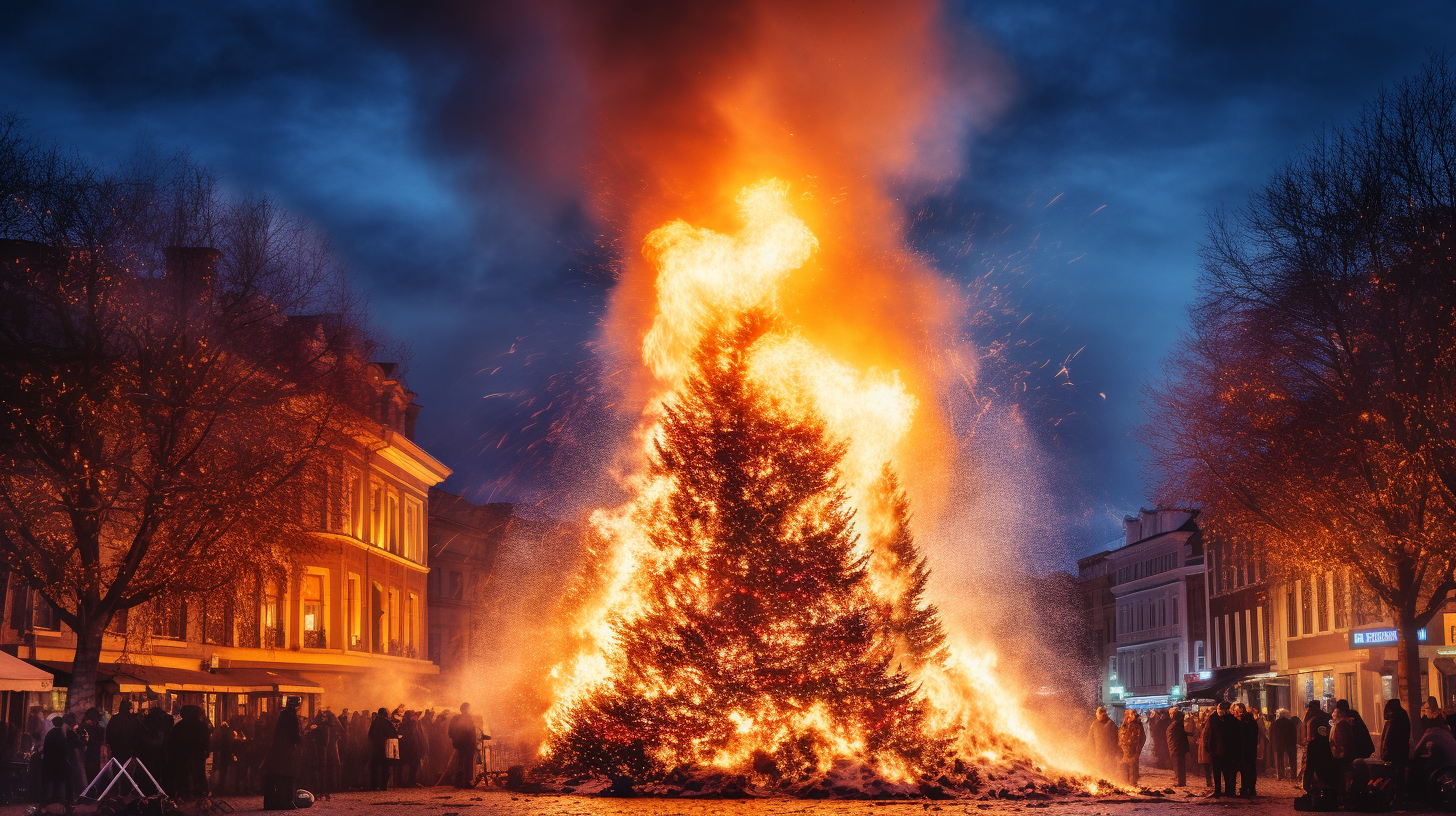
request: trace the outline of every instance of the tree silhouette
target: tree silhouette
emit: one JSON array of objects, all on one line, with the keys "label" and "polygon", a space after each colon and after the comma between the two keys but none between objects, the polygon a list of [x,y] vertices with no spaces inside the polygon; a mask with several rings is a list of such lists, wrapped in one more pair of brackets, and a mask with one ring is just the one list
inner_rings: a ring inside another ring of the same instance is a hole
[{"label": "tree silhouette", "polygon": [[225,200],[209,173],[183,160],[104,171],[29,140],[14,119],[0,121],[0,447],[0,556],[77,637],[68,709],[94,705],[98,665],[106,630],[118,613],[183,595],[216,591],[260,570],[276,576],[310,542],[305,528],[317,529],[322,487],[312,473],[357,420],[365,349],[340,272],[321,238],[266,200]]},{"label": "tree silhouette", "polygon": [[1434,58],[1419,75],[1378,96],[1352,125],[1324,136],[1277,174],[1239,212],[1214,216],[1190,334],[1170,361],[1169,377],[1152,391],[1148,433],[1166,501],[1201,503],[1205,529],[1292,578],[1346,569],[1389,607],[1399,630],[1399,673],[1408,711],[1422,704],[1416,634],[1456,589],[1456,286],[1452,244],[1456,229],[1456,80],[1448,61]]}]

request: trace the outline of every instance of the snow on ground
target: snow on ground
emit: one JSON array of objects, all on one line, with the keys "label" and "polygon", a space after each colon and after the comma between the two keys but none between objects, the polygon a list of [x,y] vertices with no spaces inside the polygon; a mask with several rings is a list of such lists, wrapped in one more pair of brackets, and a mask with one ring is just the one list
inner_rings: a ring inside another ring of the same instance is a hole
[{"label": "snow on ground", "polygon": [[[716,816],[720,814],[753,816],[862,814],[866,816],[903,816],[913,813],[964,814],[968,816],[1001,816],[1008,814],[1063,816],[1213,816],[1217,813],[1244,816],[1293,814],[1292,801],[1299,791],[1290,783],[1260,779],[1259,798],[1252,800],[1207,798],[1201,777],[1190,780],[1190,787],[1160,797],[1119,795],[1058,797],[1048,800],[982,800],[978,799],[886,801],[806,800],[792,798],[695,800],[642,798],[614,799],[575,795],[526,795],[494,790],[456,790],[449,788],[420,788],[336,794],[332,801],[317,803],[309,816],[347,816],[381,814],[385,816],[617,816]],[[1171,787],[1172,779],[1168,772],[1153,770],[1143,772],[1142,786],[1159,791]],[[228,801],[239,813],[260,812],[261,797],[235,797]],[[30,805],[0,806],[0,816],[22,816]]]}]

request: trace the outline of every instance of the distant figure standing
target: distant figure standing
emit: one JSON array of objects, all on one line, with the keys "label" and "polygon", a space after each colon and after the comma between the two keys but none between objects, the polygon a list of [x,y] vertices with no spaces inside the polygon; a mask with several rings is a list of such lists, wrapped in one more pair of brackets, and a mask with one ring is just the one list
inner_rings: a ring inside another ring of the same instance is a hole
[{"label": "distant figure standing", "polygon": [[293,809],[293,797],[295,792],[300,748],[302,741],[301,726],[297,712],[300,702],[299,698],[291,697],[279,715],[273,729],[272,740],[267,753],[263,768],[263,810]]},{"label": "distant figure standing", "polygon": [[1262,737],[1257,718],[1247,705],[1240,703],[1237,707],[1240,733],[1240,763],[1238,767],[1240,780],[1239,795],[1248,798],[1254,798],[1256,794],[1257,764]]},{"label": "distant figure standing", "polygon": [[368,739],[370,747],[369,770],[369,790],[387,790],[390,764],[386,751],[387,743],[391,740],[398,740],[399,736],[386,708],[380,707],[375,715],[368,731]]},{"label": "distant figure standing", "polygon": [[1406,772],[1410,764],[1410,751],[1411,725],[1409,717],[1398,699],[1391,699],[1386,701],[1383,712],[1384,718],[1379,758],[1393,766],[1397,789],[1397,798],[1403,797]]},{"label": "distant figure standing", "polygon": [[1118,741],[1118,726],[1108,715],[1105,707],[1099,706],[1096,710],[1096,715],[1089,729],[1089,751],[1098,765],[1102,773],[1110,775],[1112,769],[1117,765],[1119,752]]},{"label": "distant figure standing", "polygon": [[1122,725],[1119,730],[1118,741],[1121,751],[1126,781],[1131,785],[1138,786],[1140,777],[1140,758],[1146,739],[1145,729],[1135,710],[1127,710]]},{"label": "distant figure standing", "polygon": [[71,749],[67,743],[66,730],[61,717],[55,717],[50,722],[51,727],[45,734],[42,744],[42,782],[45,799],[71,801],[75,793],[73,786],[71,772]]},{"label": "distant figure standing", "polygon": [[1279,708],[1275,719],[1270,725],[1270,735],[1277,780],[1285,780],[1286,768],[1290,778],[1294,777],[1296,772],[1295,755],[1297,736],[1297,724],[1290,717],[1287,709]]},{"label": "distant figure standing", "polygon": [[159,783],[165,778],[167,764],[166,749],[167,737],[173,725],[172,715],[154,705],[142,719],[137,750],[137,756]]},{"label": "distant figure standing", "polygon": [[219,796],[226,795],[228,788],[227,784],[229,773],[234,763],[235,741],[235,732],[228,721],[222,721],[214,731],[211,743],[213,762],[212,766],[213,780],[212,787],[213,793]]},{"label": "distant figure standing", "polygon": [[[1235,784],[1242,760],[1242,728],[1237,716],[1232,712],[1228,701],[1221,701],[1219,705],[1214,743],[1215,751],[1215,782],[1222,784],[1222,795],[1236,796],[1238,791]],[[1216,786],[1215,795],[1221,795]]]},{"label": "distant figure standing", "polygon": [[1171,711],[1165,737],[1166,750],[1171,760],[1175,778],[1175,787],[1186,787],[1186,759],[1189,752],[1189,736],[1185,726],[1185,712],[1176,708]]},{"label": "distant figure standing", "polygon": [[206,774],[206,760],[210,745],[211,729],[200,706],[187,705],[182,707],[180,720],[175,724],[168,736],[167,744],[173,796],[182,799],[206,796],[208,792],[208,782]]},{"label": "distant figure standing", "polygon": [[474,782],[474,769],[477,744],[475,721],[470,714],[470,704],[462,703],[459,714],[451,719],[449,727],[449,734],[455,757],[454,783],[457,788],[473,787]]},{"label": "distant figure standing", "polygon": [[84,756],[85,760],[84,767],[85,773],[84,784],[88,785],[99,773],[101,766],[101,759],[102,747],[105,742],[105,730],[101,724],[101,713],[97,708],[91,707],[86,710],[80,727],[83,733],[85,745]]},{"label": "distant figure standing", "polygon": [[105,740],[113,758],[123,765],[129,759],[136,755],[137,743],[141,727],[141,721],[132,711],[132,702],[124,700],[120,704],[118,713],[112,716],[105,728]]}]

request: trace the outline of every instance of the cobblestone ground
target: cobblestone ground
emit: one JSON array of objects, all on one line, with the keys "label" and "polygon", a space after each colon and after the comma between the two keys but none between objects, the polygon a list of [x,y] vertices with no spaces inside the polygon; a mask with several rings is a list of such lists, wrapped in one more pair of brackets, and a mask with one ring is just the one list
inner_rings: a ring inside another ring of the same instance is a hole
[{"label": "cobblestone ground", "polygon": [[[331,801],[317,803],[310,812],[319,816],[353,816],[357,814],[383,814],[387,816],[636,816],[713,816],[717,814],[764,816],[858,814],[884,816],[938,812],[974,816],[999,816],[1006,814],[1073,816],[1158,816],[1170,815],[1209,816],[1227,811],[1249,816],[1293,814],[1292,801],[1298,792],[1292,784],[1260,780],[1260,796],[1254,800],[1206,798],[1201,778],[1189,787],[1160,798],[1117,796],[1071,798],[1046,802],[990,802],[978,800],[926,801],[810,801],[791,799],[723,800],[650,799],[612,799],[567,795],[524,795],[495,790],[456,791],[447,787],[336,794]],[[229,798],[229,803],[240,813],[261,812],[261,796]],[[1159,789],[1171,787],[1171,775],[1155,770],[1143,774],[1142,785]],[[0,806],[0,816],[22,816],[30,806]]]}]

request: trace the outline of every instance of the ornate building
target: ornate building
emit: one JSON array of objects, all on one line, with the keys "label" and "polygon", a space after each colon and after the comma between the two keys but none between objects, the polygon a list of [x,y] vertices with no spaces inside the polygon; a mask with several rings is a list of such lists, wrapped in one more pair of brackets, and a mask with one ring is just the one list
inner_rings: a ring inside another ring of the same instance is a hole
[{"label": "ornate building", "polygon": [[[324,703],[345,706],[393,704],[412,697],[439,669],[426,656],[429,559],[429,491],[451,471],[412,441],[418,406],[393,363],[371,363],[366,368],[368,401],[354,437],[339,444],[336,457],[316,478],[323,480],[317,507],[303,509],[314,541],[293,564],[280,565],[279,578],[252,576],[230,588],[199,599],[173,600],[118,616],[105,642],[101,665],[103,701],[113,712],[121,699],[161,701],[165,707],[190,703],[203,705],[213,723],[239,712],[255,714],[279,705],[283,696],[304,695],[309,710]],[[12,699],[10,715],[31,704],[58,711],[64,704],[75,639],[49,607],[12,576],[7,579],[0,648],[55,674],[55,690]]]}]

